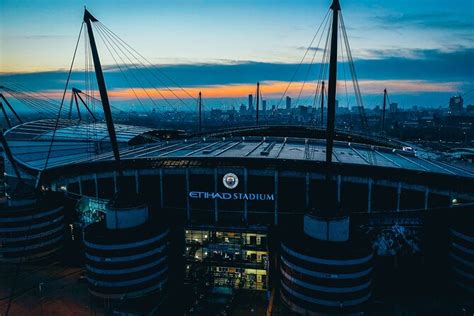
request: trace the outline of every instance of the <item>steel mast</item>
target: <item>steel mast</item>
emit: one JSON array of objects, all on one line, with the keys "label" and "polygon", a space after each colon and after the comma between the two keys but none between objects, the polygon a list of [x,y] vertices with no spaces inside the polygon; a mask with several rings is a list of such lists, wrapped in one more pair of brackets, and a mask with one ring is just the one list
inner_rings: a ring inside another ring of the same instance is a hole
[{"label": "steel mast", "polygon": [[198,98],[199,118],[199,132],[203,131],[202,130],[202,95],[200,90]]},{"label": "steel mast", "polygon": [[337,73],[337,65],[338,43],[338,21],[339,11],[341,10],[339,0],[334,0],[330,8],[332,10],[331,47],[330,54],[329,77],[328,87],[327,122],[327,126],[326,131],[327,135],[326,152],[326,162],[331,164],[332,160],[333,146],[335,130],[335,109],[336,95]]},{"label": "steel mast", "polygon": [[92,22],[98,22],[98,20],[85,8],[83,21],[86,23],[87,28],[91,51],[94,63],[94,67],[102,104],[107,127],[109,136],[111,143],[114,156],[116,162],[119,168],[119,174],[123,174],[122,173],[120,161],[120,155],[117,141],[115,128],[114,126],[107,90],[104,77],[98,52],[96,44],[92,27]]}]

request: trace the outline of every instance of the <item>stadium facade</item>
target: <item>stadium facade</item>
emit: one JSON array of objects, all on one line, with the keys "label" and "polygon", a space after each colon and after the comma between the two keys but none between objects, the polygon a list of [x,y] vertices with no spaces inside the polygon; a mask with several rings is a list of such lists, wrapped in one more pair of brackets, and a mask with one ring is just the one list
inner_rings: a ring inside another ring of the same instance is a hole
[{"label": "stadium facade", "polygon": [[[390,140],[340,132],[334,129],[335,118],[339,1],[332,3],[332,23],[327,130],[297,127],[255,127],[168,138],[167,132],[142,127],[114,124],[92,26],[98,20],[85,9],[84,18],[106,123],[59,119],[28,122],[10,128],[2,136],[9,195],[0,208],[0,261],[21,263],[44,260],[59,250],[63,240],[71,239],[80,241],[90,294],[105,301],[130,301],[154,295],[166,300],[175,295],[175,303],[179,300],[182,286],[188,282],[235,289],[265,291],[281,300],[290,312],[308,315],[327,313],[359,313],[370,309],[374,290],[389,272],[381,262],[384,257],[420,259],[423,265],[407,265],[407,273],[416,275],[415,266],[434,272],[433,277],[442,284],[443,277],[465,294],[474,291],[473,253],[474,249],[474,171],[471,166],[449,164]],[[66,207],[70,200],[76,202],[75,213]]]},{"label": "stadium facade", "polygon": [[[193,279],[200,268],[213,285],[241,289],[268,290],[279,289],[283,301],[295,312],[348,310],[361,310],[370,301],[375,256],[379,255],[376,242],[383,230],[397,224],[416,231],[419,255],[424,253],[424,235],[429,215],[444,212],[453,245],[445,252],[458,276],[455,280],[462,288],[472,290],[469,276],[472,226],[456,224],[472,220],[474,174],[471,169],[419,156],[403,150],[402,145],[382,139],[367,138],[363,143],[361,136],[354,143],[354,135],[339,134],[335,143],[331,177],[328,182],[324,140],[311,137],[322,132],[309,128],[295,127],[290,137],[280,137],[274,127],[251,128],[173,140],[161,140],[160,131],[132,126],[116,125],[123,170],[122,179],[117,172],[105,124],[85,124],[74,121],[61,121],[50,150],[54,121],[44,120],[19,125],[4,133],[24,178],[36,179],[40,171],[44,190],[65,193],[68,197],[78,201],[77,216],[72,223],[77,240],[84,233],[86,264],[92,292],[99,297],[113,298],[143,296],[149,292],[164,289],[168,276],[166,263],[182,267],[180,280]],[[331,200],[337,201],[341,209],[347,211],[347,236],[335,243],[345,233],[337,226],[338,213],[334,214],[334,229],[317,222],[317,210],[325,209]],[[113,212],[108,202],[117,195],[125,196],[121,211]],[[363,234],[360,227],[371,227],[379,233]],[[12,174],[11,164],[6,161],[6,174]],[[133,193],[140,196],[138,207],[133,201]],[[87,224],[95,219],[108,218],[97,223]],[[131,285],[137,290],[127,297]],[[314,231],[324,232],[323,236],[314,236]],[[172,272],[171,280],[181,273]],[[315,218],[316,222],[308,226],[307,222]],[[127,214],[122,222],[119,214]],[[178,257],[185,254],[184,262]]]}]

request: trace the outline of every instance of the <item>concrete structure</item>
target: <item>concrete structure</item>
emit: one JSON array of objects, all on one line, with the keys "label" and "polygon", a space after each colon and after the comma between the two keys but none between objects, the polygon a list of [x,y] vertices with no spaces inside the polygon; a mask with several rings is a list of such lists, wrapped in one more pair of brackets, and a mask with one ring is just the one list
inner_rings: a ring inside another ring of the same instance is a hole
[{"label": "concrete structure", "polygon": [[449,259],[452,271],[452,279],[455,285],[471,294],[474,294],[474,225],[471,224],[474,222],[473,212],[467,213],[456,220],[450,230],[450,246]]},{"label": "concrete structure", "polygon": [[39,193],[25,184],[20,184],[10,195],[10,197],[0,205],[0,262],[20,263],[40,261],[50,257],[61,248],[63,242],[65,237],[65,223],[64,208],[62,194],[54,193]]},{"label": "concrete structure", "polygon": [[97,297],[109,299],[126,299],[142,297],[150,293],[163,290],[168,280],[168,259],[169,243],[168,239],[169,229],[158,222],[148,219],[148,207],[130,194],[122,194],[107,204],[105,224],[101,222],[94,223],[86,227],[84,231],[84,238],[87,278],[91,294]]},{"label": "concrete structure", "polygon": [[[106,298],[139,297],[161,289],[166,283],[164,244],[169,240],[168,251],[185,260],[181,263],[173,258],[173,267],[189,267],[190,275],[196,265],[202,265],[212,278],[211,285],[260,290],[269,290],[279,285],[282,298],[292,310],[306,312],[363,310],[370,297],[372,255],[369,237],[352,238],[361,225],[374,228],[404,225],[421,229],[425,223],[425,214],[441,209],[454,215],[459,207],[474,202],[474,171],[465,166],[458,166],[416,155],[414,151],[404,151],[402,145],[387,140],[336,131],[332,169],[326,164],[324,130],[292,127],[265,127],[236,129],[181,139],[161,140],[156,130],[132,126],[116,125],[123,177],[120,181],[109,143],[105,124],[79,124],[74,121],[61,120],[46,164],[55,122],[49,119],[19,125],[5,132],[12,152],[25,179],[35,179],[41,170],[41,184],[54,191],[64,191],[70,198],[93,201],[97,206],[124,192],[138,193],[142,199],[128,214],[110,207],[100,210],[107,213],[105,221],[87,226],[85,241],[90,289],[95,296]],[[310,217],[310,210],[326,209],[328,201],[336,201],[346,213],[344,217],[321,221]],[[128,256],[129,251],[142,254],[157,250],[156,256],[144,265]],[[183,235],[170,238],[165,226],[170,224]],[[120,267],[112,265],[115,257],[128,257]],[[326,274],[358,277],[350,278],[327,279]],[[303,277],[295,272],[295,267],[308,274]],[[155,205],[148,213],[144,205]],[[6,172],[11,175],[11,169],[7,162]],[[313,261],[331,263],[314,265]],[[157,264],[155,270],[146,267]],[[142,268],[142,272],[128,273]]]},{"label": "concrete structure", "polygon": [[338,218],[322,218],[308,213],[304,218],[304,233],[298,233],[293,232],[286,234],[281,244],[281,296],[284,302],[295,312],[305,315],[318,315],[322,312],[342,312],[346,313],[361,311],[363,305],[370,300],[372,288],[372,282],[371,278],[373,254],[370,245],[358,242],[354,242],[355,238],[349,239],[349,218],[345,216]]}]

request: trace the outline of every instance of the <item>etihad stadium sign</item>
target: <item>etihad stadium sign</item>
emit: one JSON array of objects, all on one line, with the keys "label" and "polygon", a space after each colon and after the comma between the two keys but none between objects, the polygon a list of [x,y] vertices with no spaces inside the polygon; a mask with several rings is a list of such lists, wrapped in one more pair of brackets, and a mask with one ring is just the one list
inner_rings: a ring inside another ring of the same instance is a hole
[{"label": "etihad stadium sign", "polygon": [[[270,193],[243,193],[233,192],[235,193],[227,192],[216,192],[194,191],[189,192],[189,197],[193,199],[234,200],[262,201],[275,201],[274,194]],[[226,188],[231,190],[236,188],[239,184],[239,180],[236,174],[232,173],[228,173],[224,175],[222,180],[223,184]]]},{"label": "etihad stadium sign", "polygon": [[195,199],[207,199],[230,200],[239,200],[260,201],[275,201],[274,194],[270,193],[240,193],[220,192],[216,192],[194,191],[189,192],[189,197]]}]

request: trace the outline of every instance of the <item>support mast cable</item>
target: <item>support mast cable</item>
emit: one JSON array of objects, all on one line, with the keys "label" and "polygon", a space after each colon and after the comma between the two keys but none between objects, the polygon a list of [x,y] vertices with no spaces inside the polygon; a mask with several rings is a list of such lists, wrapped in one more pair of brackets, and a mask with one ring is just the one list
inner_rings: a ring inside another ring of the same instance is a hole
[{"label": "support mast cable", "polygon": [[6,112],[2,102],[0,100],[0,107],[5,120],[6,121],[9,128],[12,128],[12,126],[9,116],[8,118],[8,114]]},{"label": "support mast cable", "polygon": [[[122,63],[122,64],[126,69],[133,77],[140,87],[151,101],[156,108],[158,107],[154,100],[143,86],[140,81],[135,74],[120,55],[114,45],[118,48],[123,55],[138,72],[142,72],[133,62],[123,51],[116,43],[113,38],[107,35],[105,31],[101,30],[100,24],[97,24],[98,33],[105,45],[110,54],[114,60],[115,64],[119,69],[122,75],[127,82],[130,88],[133,92],[136,98],[140,104],[143,110],[146,110],[143,103],[138,96],[125,73],[120,65],[117,61],[112,52],[110,48],[113,50]],[[159,93],[162,98],[172,107],[171,103],[160,93]],[[151,84],[146,76],[144,76],[147,80],[149,84]]]},{"label": "support mast cable", "polygon": [[340,14],[341,26],[342,34],[346,49],[348,62],[349,62],[349,68],[351,72],[356,101],[358,106],[357,108],[359,112],[359,117],[360,115],[362,130],[367,131],[368,124],[367,123],[367,119],[365,114],[364,107],[357,75],[353,59],[346,30],[342,14]]},{"label": "support mast cable", "polygon": [[[106,48],[110,54],[123,77],[132,91],[136,99],[144,111],[145,108],[141,100],[138,96],[135,90],[135,89],[131,83],[123,70],[121,65],[118,63],[109,46],[115,51],[115,47],[114,49],[111,44],[107,45],[108,40],[104,38],[99,28],[96,28],[97,32],[102,40]],[[122,62],[122,64],[127,70],[130,73],[129,68],[117,52],[117,56]],[[153,102],[154,102],[148,94],[144,89],[145,88],[141,87],[152,101]],[[137,82],[138,82],[133,72],[131,72]]]},{"label": "support mast cable", "polygon": [[328,10],[323,20],[319,26],[308,47],[305,51],[305,52],[296,69],[292,76],[283,93],[278,103],[277,104],[276,108],[277,110],[280,106],[289,89],[291,85],[294,81],[298,72],[306,57],[311,48],[313,43],[320,31],[322,26],[325,25],[326,20],[329,16],[330,10]]},{"label": "support mast cable", "polygon": [[[133,52],[144,60],[144,61],[151,66],[155,66],[142,55],[134,49],[117,35],[105,26],[103,23],[99,22],[99,26],[108,33],[113,38],[115,38],[115,43],[121,44],[123,48],[146,70],[155,78],[163,84],[166,89],[176,97],[176,99],[183,103],[183,104],[189,108],[189,105],[181,98],[160,78],[152,71],[136,56],[131,52]],[[197,99],[193,96],[186,90],[163,72],[158,69],[154,68],[154,69],[165,77],[181,90],[187,94],[191,99],[195,100]],[[157,89],[156,87],[153,88]]]},{"label": "support mast cable", "polygon": [[[60,117],[64,102],[66,94],[73,68],[76,55],[84,24],[82,22],[81,26],[75,47],[70,67],[67,78],[65,87],[63,92],[61,101],[58,113],[56,118],[55,125],[49,147],[43,170],[47,168],[48,163],[51,153],[54,140],[59,123],[60,119]],[[38,187],[41,181],[40,182],[40,178],[42,173],[40,172],[37,179],[36,184],[36,188]]]},{"label": "support mast cable", "polygon": [[320,90],[322,81],[324,81],[327,76],[328,67],[329,61],[329,57],[330,49],[329,42],[331,31],[331,23],[328,23],[328,29],[325,42],[324,51],[320,68],[319,75],[316,87],[313,103],[313,108],[320,102],[319,97],[320,99]]},{"label": "support mast cable", "polygon": [[107,90],[100,60],[96,44],[92,27],[92,22],[96,22],[98,21],[95,17],[91,15],[87,9],[85,9],[84,14],[84,21],[87,27],[87,31],[89,38],[90,46],[93,59],[97,82],[99,89],[102,105],[104,111],[104,115],[115,160],[119,169],[120,176],[122,173],[122,169],[120,163],[120,155],[118,146],[117,141],[115,129],[113,122]]},{"label": "support mast cable", "polygon": [[[14,109],[9,102],[1,92],[0,95],[0,96],[3,100],[7,106],[17,119],[20,123],[23,123],[22,119],[20,117]],[[3,106],[2,109],[3,111]]]},{"label": "support mast cable", "polygon": [[329,19],[327,19],[325,24],[324,25],[322,31],[321,29],[321,34],[317,44],[316,47],[313,47],[314,51],[313,55],[307,70],[305,76],[304,80],[299,91],[299,93],[295,103],[297,107],[298,104],[304,88],[305,86],[311,70],[314,63],[315,58],[319,49],[322,39],[323,39],[324,31],[329,23]]},{"label": "support mast cable", "polygon": [[[111,33],[113,37],[115,37],[118,41],[122,42],[124,47],[127,47],[134,52],[140,57],[147,63],[152,66],[154,65],[147,59],[122,39],[116,34],[99,21],[99,25],[104,28],[107,32]],[[191,99],[195,100],[197,99],[193,96],[185,89],[177,83],[170,77],[165,73],[163,72],[158,69],[155,70],[165,77],[172,83],[188,95]],[[145,67],[138,59],[137,60]]]}]

